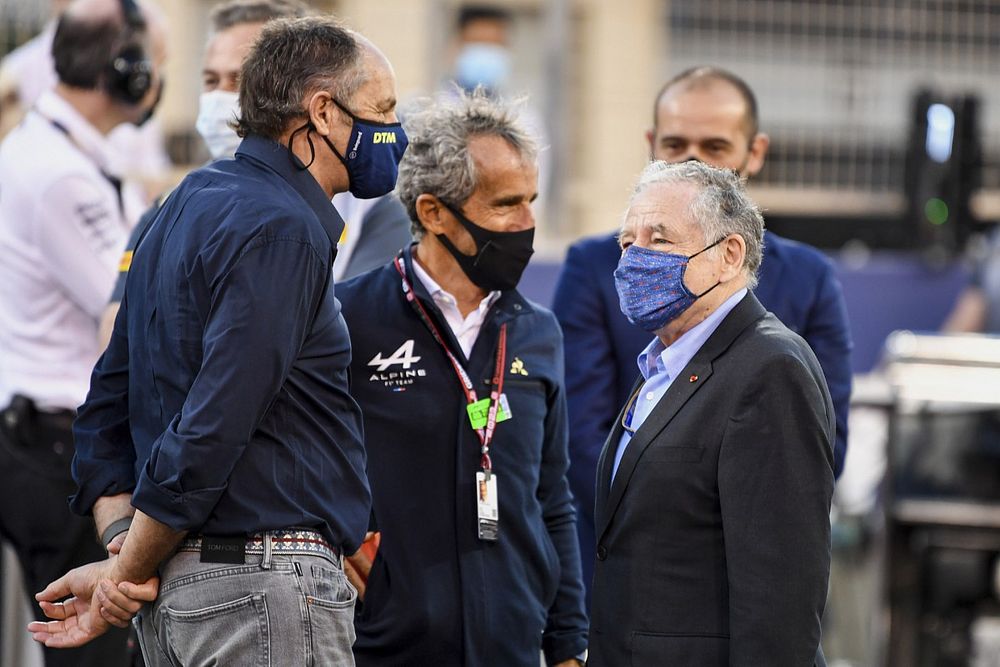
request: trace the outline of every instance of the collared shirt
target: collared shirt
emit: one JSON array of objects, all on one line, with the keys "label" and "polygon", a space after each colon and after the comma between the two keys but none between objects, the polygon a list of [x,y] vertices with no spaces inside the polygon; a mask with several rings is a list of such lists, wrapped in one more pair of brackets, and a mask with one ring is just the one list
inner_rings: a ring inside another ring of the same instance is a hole
[{"label": "collared shirt", "polygon": [[343,223],[310,172],[297,169],[286,147],[259,137],[247,137],[232,160],[218,161],[189,175],[168,198],[137,251],[109,347],[95,369],[90,393],[76,421],[74,476],[80,488],[70,505],[78,514],[89,511],[98,497],[133,490],[132,505],[172,528],[214,535],[237,535],[292,526],[314,528],[347,554],[357,549],[369,522],[370,508],[359,407],[348,392],[349,336],[332,284],[331,267]]},{"label": "collared shirt", "polygon": [[[373,497],[373,519],[385,537],[369,577],[365,603],[356,616],[355,658],[358,666],[426,664],[478,666],[538,664],[540,644],[550,665],[579,654],[586,646],[587,627],[576,543],[575,514],[565,475],[568,464],[561,335],[553,315],[512,290],[503,291],[492,307],[465,367],[480,397],[487,396],[496,371],[494,354],[502,325],[508,327],[504,388],[512,418],[498,424],[489,450],[497,483],[500,535],[496,543],[477,539],[476,475],[481,465],[481,444],[467,417],[466,397],[451,364],[404,294],[396,267],[389,264],[337,286],[354,342],[352,391],[362,405]],[[437,308],[422,280],[410,278],[412,293],[435,317]],[[412,245],[402,252],[407,277],[415,273]]]},{"label": "collared shirt", "polygon": [[[111,151],[113,170],[131,178],[164,179],[171,165],[165,149],[163,130],[158,118],[152,118],[141,126],[123,123],[111,130],[106,139]],[[19,105],[24,110],[31,108],[46,93],[54,89],[58,81],[52,54],[52,46],[58,20],[52,19],[44,28],[41,33],[5,56],[0,64],[0,73],[5,81],[11,81],[16,85]]]},{"label": "collared shirt", "polygon": [[[731,296],[706,318],[667,347],[656,337],[637,357],[639,369],[645,381],[638,391],[631,411],[625,415],[625,423],[634,431],[638,430],[669,388],[674,380],[718,327],[722,321],[747,293],[745,287]],[[632,436],[627,430],[623,430],[616,453],[612,473],[612,482]]]},{"label": "collared shirt", "polygon": [[458,307],[456,298],[439,286],[427,272],[417,261],[413,261],[413,268],[414,272],[438,307],[462,348],[464,355],[468,358],[491,306],[501,295],[500,291],[492,291],[483,298],[475,310],[471,311],[468,316],[463,317]]},{"label": "collared shirt", "polygon": [[15,392],[29,396],[43,409],[75,409],[84,399],[91,370],[100,353],[98,346],[98,320],[114,285],[118,262],[130,229],[142,209],[142,200],[131,188],[122,188],[121,196],[109,176],[112,153],[106,138],[58,94],[45,92],[18,128],[11,132],[0,148],[0,360],[0,406],[6,405]]}]

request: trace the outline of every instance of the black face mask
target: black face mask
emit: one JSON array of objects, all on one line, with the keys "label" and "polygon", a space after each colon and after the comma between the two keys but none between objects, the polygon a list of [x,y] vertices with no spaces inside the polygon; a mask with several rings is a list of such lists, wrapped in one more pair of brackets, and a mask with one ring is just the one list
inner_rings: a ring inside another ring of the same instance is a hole
[{"label": "black face mask", "polygon": [[436,234],[437,238],[452,255],[469,279],[478,286],[487,291],[503,291],[515,288],[533,252],[534,228],[511,232],[500,232],[488,230],[474,223],[455,207],[444,202],[444,205],[470,234],[476,243],[477,251],[475,255],[465,255],[443,234]]}]

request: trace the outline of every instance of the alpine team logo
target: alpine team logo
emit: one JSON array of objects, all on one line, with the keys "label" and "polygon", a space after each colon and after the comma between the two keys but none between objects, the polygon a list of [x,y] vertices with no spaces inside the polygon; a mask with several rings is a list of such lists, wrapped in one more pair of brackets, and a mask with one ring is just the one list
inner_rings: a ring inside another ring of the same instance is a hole
[{"label": "alpine team logo", "polygon": [[[412,384],[417,377],[424,377],[426,373],[425,369],[412,368],[422,357],[414,355],[414,339],[408,339],[388,357],[384,357],[380,351],[367,363],[375,369],[368,380],[372,382],[381,382],[387,387],[400,387]],[[389,370],[398,365],[398,370]]]},{"label": "alpine team logo", "polygon": [[389,369],[392,365],[400,364],[404,370],[409,369],[411,365],[419,361],[421,357],[413,355],[414,339],[409,339],[402,344],[393,354],[384,360],[380,351],[367,365],[377,367],[378,372],[383,372]]}]

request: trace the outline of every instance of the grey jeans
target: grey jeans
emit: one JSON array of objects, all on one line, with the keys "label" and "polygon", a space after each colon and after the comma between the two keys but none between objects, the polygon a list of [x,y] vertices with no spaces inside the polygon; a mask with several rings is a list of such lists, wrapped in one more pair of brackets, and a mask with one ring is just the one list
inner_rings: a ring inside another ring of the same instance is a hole
[{"label": "grey jeans", "polygon": [[340,560],[317,554],[276,552],[266,549],[264,554],[247,554],[243,565],[202,563],[198,552],[178,552],[161,567],[160,595],[154,603],[145,605],[133,621],[138,629],[143,656],[148,667],[187,667],[230,666],[249,667],[354,666],[352,647],[355,637],[353,620],[356,591],[347,580]]}]

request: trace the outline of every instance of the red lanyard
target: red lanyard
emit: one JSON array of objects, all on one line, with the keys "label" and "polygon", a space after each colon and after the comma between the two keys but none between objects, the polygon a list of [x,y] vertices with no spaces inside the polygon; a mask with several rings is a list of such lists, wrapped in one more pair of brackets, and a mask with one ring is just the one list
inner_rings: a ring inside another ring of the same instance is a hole
[{"label": "red lanyard", "polygon": [[[481,443],[481,465],[483,470],[490,471],[492,467],[489,451],[496,425],[501,396],[503,392],[503,383],[506,353],[506,342],[507,324],[501,325],[495,357],[496,362],[492,383],[487,421],[485,428],[475,429]],[[407,278],[402,257],[397,257],[393,262],[402,279],[402,288],[407,300],[414,309],[432,336],[444,351],[453,368],[469,404],[475,403],[479,400],[472,381],[460,362],[449,348],[440,332],[415,294]]]}]

